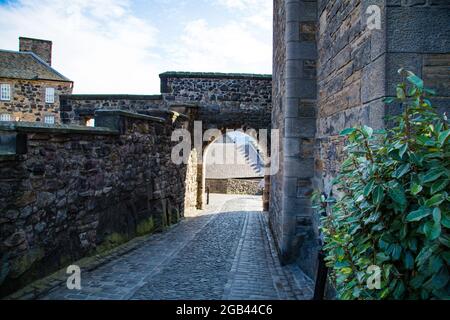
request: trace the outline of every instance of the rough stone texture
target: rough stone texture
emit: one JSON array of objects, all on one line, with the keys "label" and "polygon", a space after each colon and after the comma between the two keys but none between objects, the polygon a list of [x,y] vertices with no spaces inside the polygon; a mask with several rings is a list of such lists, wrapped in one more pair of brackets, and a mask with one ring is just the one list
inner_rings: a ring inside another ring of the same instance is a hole
[{"label": "rough stone texture", "polygon": [[[286,64],[286,42],[285,44],[286,30],[285,1],[281,0],[274,0],[274,21],[273,56],[274,60],[273,67],[273,81],[272,96],[273,96],[271,120],[272,128],[280,130],[280,135],[284,134],[283,107],[287,103],[284,97],[286,86],[285,76]],[[279,170],[276,174],[271,176],[270,183],[269,222],[276,243],[278,248],[283,236],[282,229],[282,203],[281,199],[283,194],[282,176],[283,168],[283,162],[280,161],[280,166]],[[280,159],[283,159],[284,149],[282,143],[280,146]],[[297,31],[295,28],[292,31],[294,38]]]},{"label": "rough stone texture", "polygon": [[[384,97],[395,95],[395,86],[400,80],[397,70],[402,67],[413,71],[424,78],[426,86],[437,88],[438,96],[432,100],[441,112],[448,111],[450,74],[449,69],[450,35],[448,21],[450,5],[447,1],[322,1],[310,1],[275,1],[274,20],[273,127],[284,125],[283,136],[282,171],[272,179],[270,222],[281,253],[286,262],[297,256],[298,263],[309,276],[314,277],[317,247],[317,221],[311,214],[309,198],[312,188],[319,189],[330,195],[333,191],[330,183],[336,174],[343,156],[343,142],[338,133],[347,127],[363,124],[371,126],[376,129],[389,125],[384,119],[386,114],[393,114],[401,110],[397,105],[386,108],[383,102]],[[381,10],[381,30],[367,28],[368,16],[366,12],[369,5],[378,5]],[[315,160],[312,166],[310,161],[312,154]],[[315,96],[315,84],[317,84],[317,96]],[[317,64],[317,73],[313,71]],[[316,127],[309,120],[316,122]]]},{"label": "rough stone texture", "polygon": [[[172,144],[170,140],[173,129],[180,126],[179,122],[172,123],[172,118],[163,119],[117,112],[103,113],[96,115],[96,122],[112,128],[79,129],[72,127],[20,126],[14,130],[26,135],[27,151],[11,159],[2,159],[0,167],[0,219],[1,277],[0,296],[8,293],[35,279],[46,275],[84,256],[110,248],[138,235],[154,231],[176,222],[183,216],[185,203],[187,165],[174,165],[170,159]],[[0,131],[11,132],[11,126],[3,126]]]},{"label": "rough stone texture", "polygon": [[314,277],[317,240],[317,234],[311,209],[310,198],[314,176],[314,140],[316,128],[316,62],[317,58],[316,37],[317,20],[316,16],[317,8],[316,1],[275,1],[274,34],[274,75],[273,94],[274,98],[272,119],[273,127],[282,128],[282,147],[280,171],[272,179],[270,203],[270,223],[275,236],[278,249],[284,263],[294,262],[298,258],[298,263],[310,277]]},{"label": "rough stone texture", "polygon": [[272,96],[272,76],[258,75],[218,74],[205,74],[168,72],[160,75],[164,100],[168,106],[186,105],[196,107],[198,112],[197,119],[204,122],[204,129],[214,128],[223,129],[270,129],[270,119]]},{"label": "rough stone texture", "polygon": [[[337,171],[340,157],[339,152],[342,148],[342,142],[338,136],[340,131],[347,127],[362,124],[370,125],[377,128],[383,125],[384,107],[380,102],[385,96],[385,87],[386,53],[382,30],[369,30],[366,25],[367,19],[366,11],[368,4],[363,1],[329,1],[320,8],[318,47],[319,56],[318,65],[318,78],[319,102],[317,126],[317,136],[320,148],[316,160],[316,170],[318,174],[318,187],[323,188],[326,193],[331,193],[331,182]],[[372,4],[378,4],[384,13],[383,1],[376,1]],[[385,20],[382,13],[383,29]]]},{"label": "rough stone texture", "polygon": [[[47,81],[41,80],[24,80],[0,78],[0,83],[10,84],[11,90],[11,101],[0,101],[0,114],[7,113],[11,115],[11,120],[14,121],[18,119],[20,121],[36,121],[44,122],[44,115],[54,115],[56,123],[60,122],[60,95],[66,95],[72,93],[72,83],[70,82]],[[45,88],[55,88],[55,102],[50,104],[45,102]]]},{"label": "rough stone texture", "polygon": [[21,37],[19,39],[19,50],[22,52],[32,52],[39,56],[43,60],[49,65],[51,65],[52,57],[52,42],[48,40],[35,39],[31,38]]},{"label": "rough stone texture", "polygon": [[210,179],[206,178],[206,186],[207,190],[211,193],[232,194],[240,194],[257,195],[261,194],[262,189],[259,186],[262,179]]},{"label": "rough stone texture", "polygon": [[61,97],[61,119],[63,123],[68,123],[84,125],[87,119],[93,118],[96,110],[123,110],[138,113],[143,113],[148,110],[158,109],[162,109],[163,104],[162,95],[86,95],[78,94],[76,95],[66,95]]},{"label": "rough stone texture", "polygon": [[211,203],[206,210],[189,217],[163,234],[155,234],[144,238],[135,249],[96,268],[90,269],[89,266],[82,268],[81,280],[82,290],[68,290],[65,286],[65,282],[48,292],[40,293],[39,299],[83,300],[138,299],[181,299],[185,300],[200,299],[248,300],[287,299],[309,299],[313,293],[311,283],[299,272],[293,272],[289,269],[280,265],[269,230],[265,213],[261,212],[261,197],[247,196],[213,195]]},{"label": "rough stone texture", "polygon": [[332,191],[331,182],[337,171],[341,157],[342,143],[338,136],[340,131],[348,127],[361,124],[369,125],[376,129],[386,126],[384,119],[385,115],[399,113],[400,107],[392,105],[386,108],[382,100],[387,96],[395,96],[395,85],[402,80],[396,71],[401,67],[412,71],[424,78],[426,86],[436,89],[439,97],[432,99],[441,112],[448,111],[450,75],[448,71],[450,64],[449,24],[450,4],[443,2],[426,1],[414,2],[387,1],[375,1],[370,3],[379,5],[382,13],[381,30],[368,30],[367,25],[367,17],[366,10],[369,4],[363,1],[323,1],[320,8],[318,48],[319,52],[318,71],[319,103],[318,125],[317,137],[321,147],[316,158],[316,167],[318,174],[318,186],[328,194]]}]

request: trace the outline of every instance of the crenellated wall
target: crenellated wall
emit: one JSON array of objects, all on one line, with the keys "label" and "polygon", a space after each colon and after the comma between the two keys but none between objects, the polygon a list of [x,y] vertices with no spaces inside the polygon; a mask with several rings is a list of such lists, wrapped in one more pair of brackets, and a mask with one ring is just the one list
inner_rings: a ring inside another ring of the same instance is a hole
[{"label": "crenellated wall", "polygon": [[136,236],[162,229],[166,226],[177,222],[188,208],[184,205],[196,205],[184,200],[196,196],[195,172],[186,165],[176,165],[171,160],[171,134],[174,129],[183,126],[183,121],[173,121],[172,117],[160,118],[141,115],[120,111],[97,111],[96,116],[96,128],[77,126],[47,126],[36,123],[0,123],[0,263],[0,297],[36,279],[44,276],[81,258],[116,246]]}]

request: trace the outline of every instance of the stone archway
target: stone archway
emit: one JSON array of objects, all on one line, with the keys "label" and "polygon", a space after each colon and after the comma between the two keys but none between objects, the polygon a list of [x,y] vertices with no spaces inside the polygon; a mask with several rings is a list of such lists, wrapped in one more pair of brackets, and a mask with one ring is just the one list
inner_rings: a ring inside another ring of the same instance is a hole
[{"label": "stone archway", "polygon": [[[202,161],[198,166],[198,186],[197,191],[198,207],[203,208],[206,203],[205,196],[208,191],[206,181],[210,177],[209,182],[214,181],[213,188],[220,189],[219,193],[228,193],[232,188],[234,192],[241,188],[241,192],[245,190],[255,192],[262,178],[266,182],[264,185],[263,200],[264,208],[268,207],[269,197],[269,193],[267,189],[271,177],[266,173],[270,165],[270,159],[269,154],[270,146],[263,146],[257,138],[257,134],[251,135],[248,133],[257,133],[256,129],[247,133],[241,130],[227,130],[226,132],[217,130],[215,134],[210,141],[205,141],[203,147]],[[207,167],[209,171],[207,174]]]}]

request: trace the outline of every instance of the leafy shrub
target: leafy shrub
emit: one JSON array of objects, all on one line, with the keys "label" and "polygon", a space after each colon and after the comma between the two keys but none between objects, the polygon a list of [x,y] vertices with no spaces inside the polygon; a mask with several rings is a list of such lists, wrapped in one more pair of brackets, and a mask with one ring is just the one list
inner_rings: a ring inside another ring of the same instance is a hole
[{"label": "leafy shrub", "polygon": [[[367,126],[346,129],[340,133],[346,137],[346,160],[342,163],[340,172],[334,181],[338,194],[337,199],[328,199],[330,214],[322,218],[322,232],[324,236],[326,260],[331,272],[330,279],[334,282],[339,299],[450,299],[449,267],[450,255],[450,161],[449,122],[445,115],[438,114],[431,105],[429,98],[435,92],[424,87],[421,79],[409,71],[398,70],[408,81],[397,85],[397,98],[386,99],[386,103],[399,102],[402,106],[402,114],[391,118],[393,126],[389,129],[376,131]],[[369,266],[379,266],[381,285],[379,289],[370,289],[366,284],[372,280]]]}]

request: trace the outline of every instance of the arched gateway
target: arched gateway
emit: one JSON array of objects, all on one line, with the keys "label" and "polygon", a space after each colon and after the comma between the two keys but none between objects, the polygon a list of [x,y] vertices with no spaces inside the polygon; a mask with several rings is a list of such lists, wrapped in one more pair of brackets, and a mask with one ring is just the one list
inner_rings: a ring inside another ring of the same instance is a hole
[{"label": "arched gateway", "polygon": [[[197,154],[189,156],[188,171],[186,181],[186,195],[185,210],[194,207],[203,208],[205,191],[203,158],[205,149],[214,139],[230,130],[239,130],[247,133],[261,141],[267,159],[270,155],[272,104],[272,75],[244,74],[168,72],[160,74],[161,84],[161,95],[69,95],[61,97],[61,120],[66,123],[85,124],[93,119],[97,110],[122,110],[154,116],[159,116],[168,112],[178,115],[186,116],[184,128],[190,132],[192,151]],[[264,208],[268,209],[270,175],[265,176],[266,185],[264,195]]]}]

